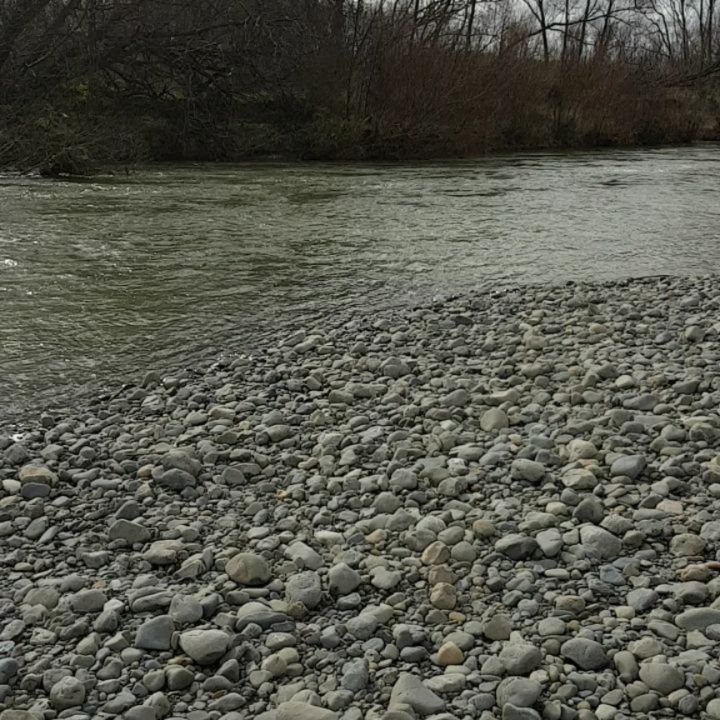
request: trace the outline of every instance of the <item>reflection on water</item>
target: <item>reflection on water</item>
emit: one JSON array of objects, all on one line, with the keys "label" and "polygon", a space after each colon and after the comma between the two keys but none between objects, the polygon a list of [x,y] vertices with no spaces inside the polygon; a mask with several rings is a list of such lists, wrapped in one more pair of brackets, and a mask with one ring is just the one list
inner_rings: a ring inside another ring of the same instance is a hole
[{"label": "reflection on water", "polygon": [[527,154],[459,162],[406,165],[275,164],[151,167],[130,176],[78,182],[0,176],[0,300],[3,309],[0,414],[8,416],[59,404],[85,386],[107,386],[138,377],[148,368],[166,369],[207,353],[243,344],[283,326],[310,324],[322,313],[389,306],[434,294],[471,289],[487,283],[555,281],[720,270],[717,193],[720,188],[720,146],[709,145],[665,150]]}]

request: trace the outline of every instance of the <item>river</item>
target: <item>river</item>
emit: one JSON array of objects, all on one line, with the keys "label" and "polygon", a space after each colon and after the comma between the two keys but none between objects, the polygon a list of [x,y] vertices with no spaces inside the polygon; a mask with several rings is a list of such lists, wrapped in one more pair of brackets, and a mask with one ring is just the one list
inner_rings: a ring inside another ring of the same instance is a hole
[{"label": "river", "polygon": [[463,161],[397,165],[307,164],[265,163],[259,164],[158,166],[86,181],[49,180],[0,174],[0,285],[2,356],[0,363],[0,417],[24,419],[44,408],[61,407],[75,395],[141,378],[148,369],[164,371],[212,353],[245,346],[274,330],[311,325],[318,315],[371,310],[491,284],[549,282],[663,274],[690,274],[720,271],[720,145],[705,145],[672,149],[518,154]]}]

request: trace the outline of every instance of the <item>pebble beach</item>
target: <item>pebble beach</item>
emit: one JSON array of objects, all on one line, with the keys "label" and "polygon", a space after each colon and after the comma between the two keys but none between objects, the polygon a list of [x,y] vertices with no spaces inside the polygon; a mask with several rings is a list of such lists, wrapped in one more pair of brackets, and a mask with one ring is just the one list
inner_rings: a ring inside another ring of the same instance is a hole
[{"label": "pebble beach", "polygon": [[317,323],[204,364],[166,374],[151,372],[140,382],[66,413],[45,413],[35,425],[0,433],[0,720],[104,719],[149,720],[607,720],[720,717],[720,283],[712,275],[512,287],[429,301],[420,306]]}]

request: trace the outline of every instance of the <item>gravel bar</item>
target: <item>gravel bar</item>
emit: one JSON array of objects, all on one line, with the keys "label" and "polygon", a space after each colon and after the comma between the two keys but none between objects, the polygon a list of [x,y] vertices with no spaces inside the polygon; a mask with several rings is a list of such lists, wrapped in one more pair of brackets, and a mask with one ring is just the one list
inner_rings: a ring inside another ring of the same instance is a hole
[{"label": "gravel bar", "polygon": [[166,375],[150,372],[141,382],[61,415],[46,413],[35,427],[0,435],[0,720],[104,719],[273,720],[605,720],[720,717],[720,282],[711,275],[508,288],[430,301],[423,306],[328,321],[294,330],[256,349]]}]

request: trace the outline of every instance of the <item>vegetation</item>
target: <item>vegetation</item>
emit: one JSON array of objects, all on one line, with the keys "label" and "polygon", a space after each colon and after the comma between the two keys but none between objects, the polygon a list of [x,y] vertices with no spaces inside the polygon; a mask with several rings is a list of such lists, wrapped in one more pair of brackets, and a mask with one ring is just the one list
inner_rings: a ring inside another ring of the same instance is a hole
[{"label": "vegetation", "polygon": [[317,159],[412,158],[468,155],[496,149],[672,143],[719,135],[720,24],[715,0],[0,0],[0,164],[39,168],[48,173],[81,172],[111,161],[236,159],[277,155]]}]

